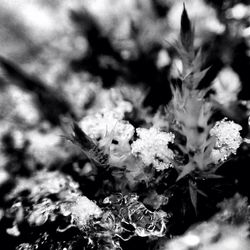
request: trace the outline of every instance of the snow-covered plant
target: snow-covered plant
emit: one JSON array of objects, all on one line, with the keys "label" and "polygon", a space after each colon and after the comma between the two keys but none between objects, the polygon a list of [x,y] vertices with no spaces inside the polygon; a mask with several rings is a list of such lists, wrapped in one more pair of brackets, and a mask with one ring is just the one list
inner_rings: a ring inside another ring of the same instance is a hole
[{"label": "snow-covered plant", "polygon": [[207,166],[208,150],[208,144],[207,139],[209,134],[210,126],[209,121],[212,115],[212,104],[207,100],[205,98],[207,91],[203,89],[198,89],[199,83],[206,73],[206,70],[201,71],[201,52],[196,53],[193,45],[194,39],[194,32],[186,11],[184,7],[181,22],[180,42],[177,43],[177,50],[179,53],[183,67],[182,72],[180,72],[181,82],[182,80],[181,86],[172,87],[173,97],[168,109],[172,117],[172,121],[171,126],[173,130],[179,133],[186,138],[185,145],[180,146],[182,150],[185,154],[189,155],[189,162],[183,166],[177,166],[180,172],[179,179],[190,173],[196,169],[204,170]]},{"label": "snow-covered plant", "polygon": [[215,163],[226,160],[231,154],[236,154],[236,152],[242,142],[242,138],[240,135],[240,130],[242,130],[242,127],[232,121],[227,121],[226,119],[222,119],[224,120],[217,122],[211,130],[210,135],[215,137],[216,139],[215,146],[211,152],[211,156]]},{"label": "snow-covered plant", "polygon": [[[169,169],[173,169],[178,172],[177,182],[187,176],[188,182],[188,189],[190,193],[192,203],[196,209],[198,192],[206,196],[196,185],[200,180],[218,177],[215,173],[218,168],[231,154],[235,154],[242,141],[240,134],[241,126],[231,121],[223,120],[214,124],[213,116],[215,108],[212,101],[207,94],[209,89],[199,88],[199,83],[207,73],[207,69],[203,70],[201,51],[194,48],[194,30],[184,7],[181,19],[180,41],[176,42],[176,49],[183,67],[179,73],[181,84],[176,86],[172,85],[172,99],[162,115],[160,110],[150,119],[145,119],[146,123],[136,128],[126,120],[126,113],[134,112],[131,108],[123,112],[116,111],[119,106],[86,116],[80,121],[80,127],[74,125],[73,133],[71,138],[72,142],[78,144],[82,150],[93,163],[110,170],[120,184],[115,187],[119,189],[127,185],[134,188],[142,182],[153,185],[155,178],[159,181],[164,176],[163,172]],[[127,107],[135,104],[127,100],[123,100],[121,95],[114,95]],[[157,171],[160,175],[156,178]]]},{"label": "snow-covered plant", "polygon": [[178,150],[174,150],[173,165],[178,173],[177,182],[187,176],[189,180],[188,186],[192,203],[196,209],[197,201],[197,194],[207,195],[201,191],[197,185],[198,181],[213,178],[219,178],[215,173],[221,163],[227,159],[231,154],[235,154],[242,141],[239,131],[243,128],[232,121],[223,120],[214,124],[213,114],[216,107],[208,94],[209,88],[203,88],[199,85],[201,81],[207,73],[209,69],[203,69],[203,56],[201,50],[197,50],[194,45],[194,29],[190,21],[184,5],[184,8],[181,19],[180,41],[176,42],[176,50],[179,56],[181,64],[179,71],[180,84],[176,86],[172,85],[172,99],[166,110],[169,123],[168,127],[172,133],[176,135],[175,144]]},{"label": "snow-covered plant", "polygon": [[162,132],[152,126],[150,129],[140,128],[136,129],[136,132],[139,138],[133,142],[131,146],[132,148],[132,154],[141,158],[144,164],[149,166],[151,163],[156,170],[163,170],[168,168],[172,166],[171,162],[174,158],[174,154],[172,150],[168,146],[169,144],[174,142],[174,134],[170,133]]}]

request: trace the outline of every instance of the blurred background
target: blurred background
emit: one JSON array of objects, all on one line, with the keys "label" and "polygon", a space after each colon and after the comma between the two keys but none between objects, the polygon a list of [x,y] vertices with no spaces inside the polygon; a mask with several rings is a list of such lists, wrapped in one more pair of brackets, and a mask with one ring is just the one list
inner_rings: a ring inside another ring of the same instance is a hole
[{"label": "blurred background", "polygon": [[[177,80],[179,71],[182,66],[175,49],[175,43],[179,35],[180,17],[183,6],[183,1],[159,0],[112,0],[34,1],[25,1],[17,0],[13,1],[1,0],[0,27],[0,37],[2,69],[1,74],[1,116],[13,120],[12,114],[16,112],[21,120],[30,120],[31,123],[39,120],[41,115],[54,124],[61,113],[69,113],[79,119],[84,113],[90,97],[100,87],[109,88],[121,83],[150,87],[144,104],[157,109],[160,105],[168,103],[171,97],[169,83]],[[200,84],[201,88],[212,84],[216,93],[215,98],[225,106],[238,97],[243,100],[249,100],[248,82],[250,30],[249,23],[250,10],[248,1],[206,0],[184,1],[195,30],[195,47],[204,53],[204,68],[210,67],[206,76]],[[46,98],[53,94],[58,96],[52,105]],[[36,84],[29,84],[22,78],[31,78]],[[38,97],[39,101],[38,111],[33,111],[38,107],[32,104]]]}]

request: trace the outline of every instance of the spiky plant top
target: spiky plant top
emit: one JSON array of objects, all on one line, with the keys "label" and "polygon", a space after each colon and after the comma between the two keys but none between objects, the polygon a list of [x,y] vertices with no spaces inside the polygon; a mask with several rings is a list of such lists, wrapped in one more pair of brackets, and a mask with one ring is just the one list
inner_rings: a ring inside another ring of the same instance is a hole
[{"label": "spiky plant top", "polygon": [[[215,123],[212,117],[214,111],[213,102],[207,96],[208,89],[199,89],[199,84],[208,70],[202,70],[202,56],[201,51],[196,51],[194,47],[194,31],[184,6],[181,21],[180,41],[176,43],[176,49],[182,62],[182,69],[180,73],[181,85],[172,87],[172,100],[165,110],[165,115],[152,117],[149,113],[145,112],[147,118],[144,127],[135,127],[126,120],[126,113],[116,113],[115,109],[102,111],[96,114],[92,114],[83,119],[80,124],[81,128],[75,125],[73,131],[72,142],[77,143],[90,160],[100,168],[104,168],[114,177],[113,190],[123,195],[108,200],[115,207],[113,220],[119,224],[119,220],[133,225],[135,235],[151,237],[155,236],[160,237],[164,235],[163,231],[152,231],[148,232],[146,223],[143,228],[138,229],[136,225],[131,222],[132,218],[126,219],[127,214],[122,212],[123,208],[122,204],[127,204],[129,211],[130,205],[130,194],[136,192],[141,184],[145,185],[146,189],[158,188],[165,182],[164,177],[173,170],[177,173],[173,187],[183,185],[184,193],[189,192],[190,200],[197,214],[197,205],[198,195],[207,196],[206,192],[200,189],[199,184],[209,179],[221,178],[216,174],[217,168],[236,152],[243,140],[240,135],[241,126],[231,121],[224,119]],[[166,215],[162,212],[162,228],[168,228],[166,223],[170,223],[171,213],[167,211]],[[156,206],[160,208],[167,204],[164,199]],[[120,226],[114,227],[118,236],[122,231]],[[162,195],[168,198],[168,191],[164,190]],[[116,204],[116,198],[124,202]],[[175,190],[170,194],[175,197]],[[163,121],[155,122],[157,118]],[[126,236],[120,236],[124,241]],[[142,215],[141,220],[147,218]],[[141,205],[136,209],[140,210]],[[121,197],[126,194],[124,198]]]},{"label": "spiky plant top", "polygon": [[[150,113],[145,113],[147,117],[145,127],[135,127],[125,120],[126,112],[116,112],[117,108],[110,110],[106,110],[96,114],[92,114],[82,119],[80,126],[83,130],[83,134],[92,138],[100,153],[106,155],[107,160],[106,164],[115,169],[120,169],[131,188],[137,186],[142,180],[148,184],[153,182],[156,171],[163,171],[173,167],[178,174],[177,182],[186,176],[190,181],[189,187],[191,194],[192,202],[196,203],[197,192],[195,179],[217,178],[215,172],[219,166],[229,158],[232,154],[235,154],[242,141],[240,134],[241,126],[231,121],[223,120],[215,123],[212,118],[214,108],[212,100],[206,97],[208,89],[199,89],[199,83],[206,73],[208,69],[202,70],[202,56],[201,51],[195,51],[194,44],[194,30],[188,17],[185,7],[184,8],[181,21],[180,41],[176,42],[176,50],[182,62],[182,72],[180,72],[181,85],[177,86],[172,86],[172,99],[165,110],[165,114],[160,116],[150,117]],[[94,150],[88,148],[85,153],[88,154]],[[96,162],[93,154],[88,157]],[[84,144],[80,146],[84,149]],[[75,132],[80,130],[76,128]]]}]

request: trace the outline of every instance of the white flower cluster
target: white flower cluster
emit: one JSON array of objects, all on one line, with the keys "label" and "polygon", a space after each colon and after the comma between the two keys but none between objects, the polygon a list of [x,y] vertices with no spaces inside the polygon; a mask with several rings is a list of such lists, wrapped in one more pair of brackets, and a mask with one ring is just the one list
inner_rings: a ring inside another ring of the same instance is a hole
[{"label": "white flower cluster", "polygon": [[158,129],[151,127],[150,129],[140,128],[136,129],[137,135],[140,137],[131,145],[132,149],[132,154],[141,158],[144,164],[148,165],[152,164],[158,171],[171,167],[171,161],[174,157],[174,154],[172,150],[168,148],[168,144],[174,142],[174,134],[170,133],[162,132]]},{"label": "white flower cluster", "polygon": [[231,154],[236,154],[236,152],[240,145],[242,141],[242,138],[239,131],[242,130],[242,127],[232,121],[228,121],[225,119],[221,120],[223,121],[216,122],[215,126],[211,129],[210,134],[210,135],[215,137],[216,140],[215,147],[212,152],[211,156],[215,163],[226,160]]}]

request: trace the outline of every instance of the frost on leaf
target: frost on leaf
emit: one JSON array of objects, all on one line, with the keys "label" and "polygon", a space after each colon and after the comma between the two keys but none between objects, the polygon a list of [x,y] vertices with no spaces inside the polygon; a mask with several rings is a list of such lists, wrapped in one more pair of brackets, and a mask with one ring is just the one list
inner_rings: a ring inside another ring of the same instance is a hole
[{"label": "frost on leaf", "polygon": [[89,220],[93,218],[97,218],[101,216],[102,211],[94,202],[90,200],[85,196],[79,196],[72,200],[72,202],[62,204],[61,206],[61,210],[64,215],[65,213],[65,216],[70,215],[71,215],[72,219],[72,222],[77,224],[76,225],[80,228],[84,228],[88,224]]},{"label": "frost on leaf", "polygon": [[110,154],[110,160],[109,158],[111,164],[116,164],[126,159],[130,153],[131,149],[129,142],[132,137],[133,137],[134,133],[134,127],[128,122],[120,119],[119,115],[115,112],[109,111],[97,113],[96,114],[87,116],[81,120],[80,125],[81,129],[91,138],[96,141],[98,146],[101,148],[105,148],[106,152]]},{"label": "frost on leaf", "polygon": [[150,165],[151,163],[156,170],[163,170],[172,166],[171,160],[173,160],[174,156],[173,150],[169,149],[168,144],[174,142],[174,134],[170,133],[162,132],[157,129],[153,127],[149,129],[141,128],[136,129],[137,134],[140,138],[133,142],[132,147],[132,155],[139,156],[145,165]]},{"label": "frost on leaf", "polygon": [[[10,209],[9,212],[14,219],[14,223],[27,219],[30,226],[40,226],[46,223],[54,223],[59,216],[63,216],[65,219],[70,218],[71,225],[75,225],[81,230],[87,227],[89,223],[93,218],[97,218],[101,216],[102,210],[92,201],[82,194],[77,183],[72,180],[72,178],[56,171],[52,172],[41,171],[30,178],[24,178],[18,182],[16,187],[7,198],[9,200],[16,200]],[[27,198],[31,203],[22,203]],[[27,193],[27,197],[22,196]]]},{"label": "frost on leaf", "polygon": [[[96,113],[92,115],[89,115],[83,118],[79,123],[82,130],[89,136],[93,139],[98,140],[98,141],[104,138],[106,134],[110,134],[113,130],[113,134],[115,139],[124,140],[128,140],[132,137],[133,133],[133,126],[121,119],[119,115],[115,112],[106,110],[102,112]],[[124,130],[123,134],[120,130]]]},{"label": "frost on leaf", "polygon": [[236,154],[236,152],[242,142],[242,139],[240,135],[240,131],[242,130],[242,127],[232,121],[229,121],[225,119],[221,121],[216,122],[215,126],[211,129],[210,134],[210,135],[215,137],[216,140],[214,149],[212,151],[211,156],[214,162],[217,163],[217,162],[226,160],[231,154]]}]

